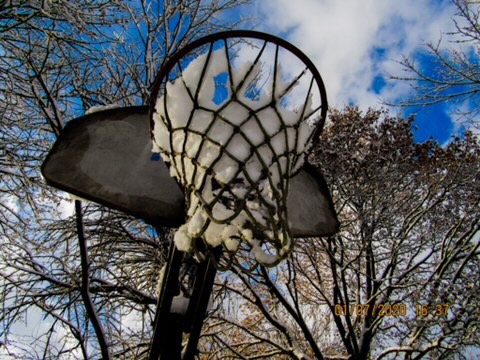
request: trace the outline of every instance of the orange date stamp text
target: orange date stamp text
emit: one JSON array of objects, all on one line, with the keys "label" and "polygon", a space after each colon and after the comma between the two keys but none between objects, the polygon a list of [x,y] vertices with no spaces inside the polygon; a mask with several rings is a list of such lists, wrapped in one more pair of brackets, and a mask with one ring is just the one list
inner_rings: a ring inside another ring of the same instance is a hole
[{"label": "orange date stamp text", "polygon": [[[337,316],[353,316],[358,317],[362,316],[381,317],[403,317],[408,315],[409,307],[404,303],[388,303],[384,304],[351,304],[347,305],[343,304],[338,304],[334,305],[334,314]],[[424,318],[428,316],[439,317],[447,317],[450,308],[449,304],[436,304],[432,305],[422,304],[414,304],[413,309],[415,317]]]}]

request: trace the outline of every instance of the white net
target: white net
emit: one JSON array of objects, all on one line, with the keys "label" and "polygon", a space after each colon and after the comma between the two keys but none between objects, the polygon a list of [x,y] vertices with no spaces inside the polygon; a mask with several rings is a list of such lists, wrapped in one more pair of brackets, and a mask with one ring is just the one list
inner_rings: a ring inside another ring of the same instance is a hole
[{"label": "white net", "polygon": [[255,262],[271,267],[291,253],[293,242],[289,232],[287,198],[290,177],[302,167],[309,144],[321,118],[321,102],[318,88],[314,86],[314,77],[305,65],[288,52],[271,43],[238,42],[229,46],[226,40],[220,44],[211,45],[192,60],[187,57],[170,74],[171,81],[165,82],[161,95],[157,97],[153,117],[153,130],[154,152],[159,152],[165,162],[169,163],[171,174],[184,188],[188,210],[186,222],[175,232],[174,241],[179,250],[193,252],[223,246],[227,254],[233,255],[240,251]]}]

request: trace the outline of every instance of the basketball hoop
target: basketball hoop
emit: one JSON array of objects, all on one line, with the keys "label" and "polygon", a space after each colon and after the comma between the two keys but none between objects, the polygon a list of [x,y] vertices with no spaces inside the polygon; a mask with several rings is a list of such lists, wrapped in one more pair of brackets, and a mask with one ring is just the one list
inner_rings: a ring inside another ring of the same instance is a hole
[{"label": "basketball hoop", "polygon": [[311,62],[300,50],[283,40],[266,34],[249,31],[232,31],[212,35],[194,42],[174,55],[161,70],[154,85],[150,109],[154,151],[159,152],[184,192],[187,208],[187,220],[175,233],[175,244],[179,250],[195,253],[200,259],[221,245],[228,258],[227,264],[239,256],[243,264],[275,266],[290,253],[294,244],[290,230],[287,201],[290,179],[303,167],[309,148],[323,127],[327,108],[326,94],[321,77]]},{"label": "basketball hoop", "polygon": [[[49,184],[76,195],[140,218],[155,226],[178,227],[162,276],[149,356],[151,360],[179,358],[190,360],[194,357],[217,269],[228,269],[233,261],[245,271],[260,265],[275,266],[291,252],[296,237],[331,235],[338,231],[338,223],[328,189],[320,173],[306,162],[308,151],[324,126],[327,108],[326,94],[321,77],[311,61],[298,49],[284,40],[267,34],[250,31],[229,31],[208,36],[191,43],[170,58],[159,72],[153,87],[149,109],[143,107],[113,108],[89,114],[68,122],[42,165],[42,173]],[[192,260],[188,253],[203,261],[194,262],[193,271],[185,272],[183,268]],[[152,154],[151,133],[155,150],[162,155]],[[182,346],[183,334],[188,334],[187,344]]]}]

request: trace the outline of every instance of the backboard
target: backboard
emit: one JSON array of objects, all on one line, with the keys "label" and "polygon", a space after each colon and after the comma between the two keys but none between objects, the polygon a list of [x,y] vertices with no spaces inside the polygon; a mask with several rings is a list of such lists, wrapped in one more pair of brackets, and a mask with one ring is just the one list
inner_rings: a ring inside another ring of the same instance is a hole
[{"label": "backboard", "polygon": [[[185,200],[182,190],[175,180],[170,176],[169,171],[160,156],[152,153],[152,144],[150,139],[149,108],[144,106],[111,109],[97,112],[69,121],[42,166],[42,173],[48,184],[75,195],[143,219],[149,223],[166,225],[174,227],[183,223],[185,218]],[[290,230],[293,237],[304,237],[334,234],[339,226],[327,187],[320,173],[310,166],[305,166],[290,182],[290,189],[287,201],[289,212]]]}]

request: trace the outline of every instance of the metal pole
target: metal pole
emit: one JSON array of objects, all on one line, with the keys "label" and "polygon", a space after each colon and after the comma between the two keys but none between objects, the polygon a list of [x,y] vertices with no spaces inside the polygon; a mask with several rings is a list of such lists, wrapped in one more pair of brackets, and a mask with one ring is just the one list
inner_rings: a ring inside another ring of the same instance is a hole
[{"label": "metal pole", "polygon": [[159,299],[157,306],[154,323],[154,330],[149,357],[149,360],[173,360],[181,358],[181,349],[182,335],[181,322],[179,316],[171,313],[172,300],[179,292],[179,272],[183,255],[184,254],[177,250],[173,242],[170,246],[168,263],[166,268]]},{"label": "metal pole", "polygon": [[214,264],[219,258],[221,253],[221,249],[216,249],[214,256],[215,260],[211,257],[206,261],[200,264],[194,286],[194,290],[189,308],[187,314],[187,320],[192,319],[190,329],[190,336],[182,360],[193,360],[197,352],[197,347],[203,323],[212,291],[215,277],[217,269]]}]

